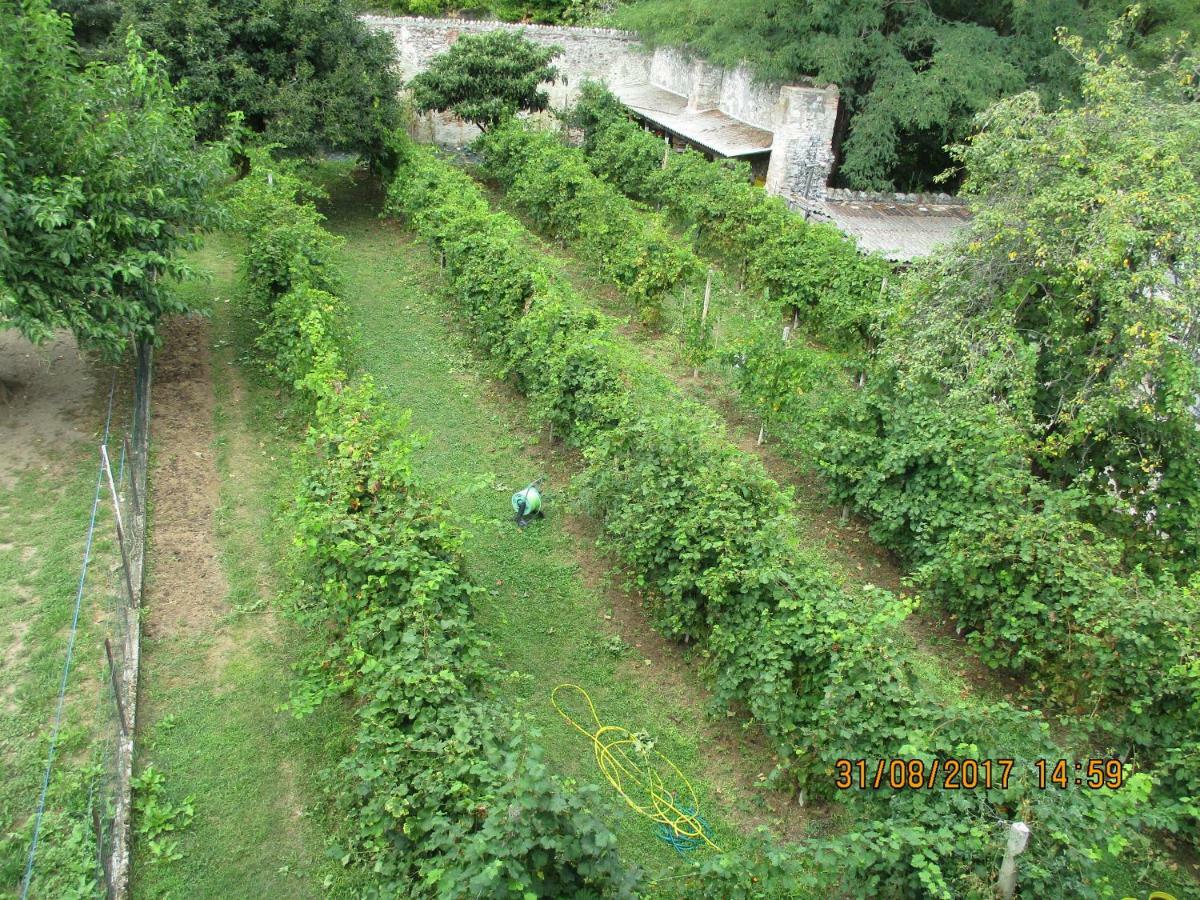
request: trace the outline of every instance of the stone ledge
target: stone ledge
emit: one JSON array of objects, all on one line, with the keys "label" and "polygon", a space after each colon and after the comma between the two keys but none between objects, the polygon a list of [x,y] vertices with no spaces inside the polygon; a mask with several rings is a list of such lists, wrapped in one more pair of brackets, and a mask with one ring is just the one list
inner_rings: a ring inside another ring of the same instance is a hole
[{"label": "stone ledge", "polygon": [[959,197],[943,193],[898,193],[863,191],[840,188],[827,188],[825,200],[832,203],[886,203],[898,205],[966,206],[967,202]]},{"label": "stone ledge", "polygon": [[630,41],[639,41],[637,33],[619,29],[550,25],[535,23],[505,22],[498,20],[482,20],[459,18],[412,16],[385,16],[364,14],[357,17],[362,21],[374,24],[402,25],[406,23],[419,23],[426,26],[443,27],[449,28],[466,26],[470,27],[477,26],[491,30],[499,28],[535,30],[544,33],[557,33],[565,36],[618,38]]}]

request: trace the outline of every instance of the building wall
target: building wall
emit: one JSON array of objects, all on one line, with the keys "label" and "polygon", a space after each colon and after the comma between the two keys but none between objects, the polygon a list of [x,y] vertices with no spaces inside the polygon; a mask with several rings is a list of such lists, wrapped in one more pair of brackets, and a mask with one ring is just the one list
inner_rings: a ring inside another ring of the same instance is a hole
[{"label": "building wall", "polygon": [[765,83],[756,81],[744,65],[725,72],[722,81],[719,108],[731,116],[759,128],[776,132],[780,125],[776,117],[776,106],[782,86],[777,83]]},{"label": "building wall", "polygon": [[[790,197],[801,195],[822,197],[834,163],[831,145],[838,100],[837,87],[787,86],[755,81],[746,67],[725,70],[667,47],[648,52],[633,33],[610,29],[561,27],[438,18],[362,16],[368,26],[390,33],[396,43],[400,72],[405,81],[423,70],[433,57],[447,50],[462,34],[478,34],[496,29],[523,30],[528,38],[543,45],[557,44],[565,51],[555,62],[561,75],[547,90],[554,107],[565,107],[574,102],[581,84],[591,78],[611,85],[649,83],[687,98],[693,110],[717,108],[739,120],[772,132],[775,137],[765,184],[768,191]],[[415,131],[418,139],[451,145],[465,145],[479,133],[475,127],[439,113],[420,118]]]},{"label": "building wall", "polygon": [[[553,62],[561,74],[547,89],[553,107],[565,107],[574,102],[581,84],[590,79],[613,83],[634,83],[648,79],[651,57],[632,33],[610,29],[525,25],[498,22],[416,17],[367,16],[361,17],[368,26],[391,34],[396,44],[400,75],[407,80],[425,69],[433,57],[446,51],[462,34],[479,34],[498,29],[523,30],[529,39],[540,44],[561,46],[564,53]],[[463,145],[479,134],[478,129],[447,116],[433,114],[417,122],[417,138],[448,145]]]}]

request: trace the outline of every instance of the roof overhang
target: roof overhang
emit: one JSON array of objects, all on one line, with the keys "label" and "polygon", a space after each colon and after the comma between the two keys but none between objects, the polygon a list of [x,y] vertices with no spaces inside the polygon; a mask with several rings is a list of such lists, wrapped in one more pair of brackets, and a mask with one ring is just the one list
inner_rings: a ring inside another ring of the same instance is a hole
[{"label": "roof overhang", "polygon": [[748,157],[770,152],[774,135],[769,131],[748,124],[717,109],[689,110],[686,97],[645,83],[615,86],[613,92],[629,110],[641,118],[685,140],[699,145],[722,157],[731,158]]}]

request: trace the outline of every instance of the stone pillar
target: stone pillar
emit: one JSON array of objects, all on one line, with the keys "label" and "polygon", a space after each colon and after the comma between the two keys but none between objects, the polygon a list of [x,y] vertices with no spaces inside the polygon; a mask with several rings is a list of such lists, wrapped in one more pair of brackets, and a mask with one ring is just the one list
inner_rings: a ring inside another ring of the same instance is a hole
[{"label": "stone pillar", "polygon": [[713,109],[718,107],[721,95],[723,72],[719,67],[710,65],[698,59],[693,63],[690,75],[687,108],[690,113]]},{"label": "stone pillar", "polygon": [[767,192],[799,201],[807,206],[824,200],[834,161],[832,144],[839,100],[838,88],[834,85],[823,87],[799,86],[783,86],[775,110],[772,148],[765,186]]}]

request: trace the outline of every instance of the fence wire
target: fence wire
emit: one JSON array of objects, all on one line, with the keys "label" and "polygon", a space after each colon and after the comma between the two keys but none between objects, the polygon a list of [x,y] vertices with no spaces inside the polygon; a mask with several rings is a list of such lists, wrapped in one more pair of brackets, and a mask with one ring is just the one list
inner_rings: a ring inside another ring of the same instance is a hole
[{"label": "fence wire", "polygon": [[[114,379],[105,426],[97,450],[98,475],[56,711],[21,890],[21,898],[49,896],[54,892],[39,882],[55,873],[38,871],[39,839],[45,840],[43,825],[54,768],[72,664],[95,675],[87,680],[99,686],[91,732],[86,808],[72,811],[85,819],[93,851],[95,893],[108,898],[124,897],[128,885],[132,766],[140,647],[140,613],[146,525],[146,491],[152,351],[149,345],[138,345],[129,377]],[[98,639],[93,644],[75,646],[81,621]],[[128,406],[119,397],[133,395]]]}]

